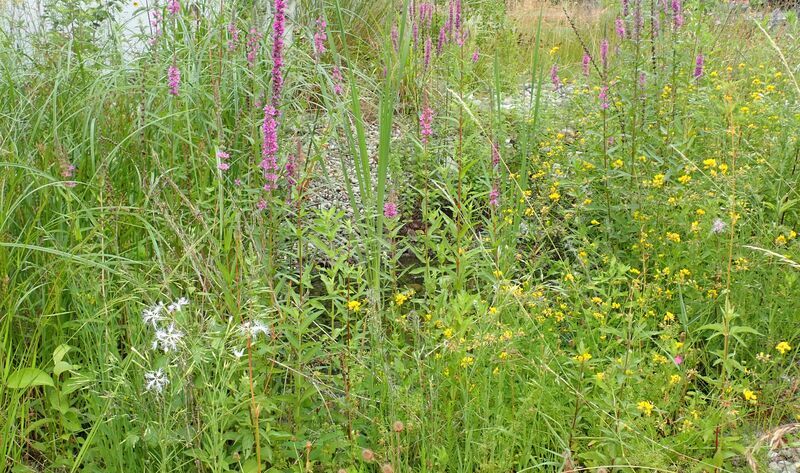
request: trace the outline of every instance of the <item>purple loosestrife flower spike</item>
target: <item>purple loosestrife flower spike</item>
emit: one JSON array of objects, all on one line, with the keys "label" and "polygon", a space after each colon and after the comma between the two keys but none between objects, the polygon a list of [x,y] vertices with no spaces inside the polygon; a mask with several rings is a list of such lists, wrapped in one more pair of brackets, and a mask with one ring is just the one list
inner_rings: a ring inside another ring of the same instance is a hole
[{"label": "purple loosestrife flower spike", "polygon": [[490,206],[495,207],[495,208],[499,206],[499,201],[500,193],[498,185],[495,183],[490,191],[489,196],[489,202]]},{"label": "purple loosestrife flower spike", "polygon": [[239,38],[239,31],[234,20],[228,25],[227,29],[230,35],[230,38],[228,42],[228,47],[229,51],[235,50],[238,44]]},{"label": "purple loosestrife flower spike", "polygon": [[635,9],[634,26],[635,38],[638,40],[641,36],[641,32],[644,26],[644,18],[642,14],[642,9],[641,0],[635,0]]},{"label": "purple loosestrife flower spike", "polygon": [[255,64],[257,57],[260,45],[260,41],[263,35],[254,28],[251,28],[248,36],[247,47],[247,58],[248,66],[251,67]]},{"label": "purple loosestrife flower spike", "polygon": [[319,58],[326,50],[325,42],[327,41],[327,35],[326,30],[327,24],[325,20],[321,17],[316,20],[317,29],[314,35],[314,44],[316,57]]},{"label": "purple loosestrife flower spike", "polygon": [[285,165],[286,177],[289,186],[293,186],[296,184],[297,162],[297,157],[293,154],[289,156]]},{"label": "purple loosestrife flower spike", "polygon": [[473,53],[472,56],[472,61],[473,63],[477,63],[479,60],[479,49],[476,48]]},{"label": "purple loosestrife flower spike", "polygon": [[450,0],[449,9],[449,15],[448,19],[446,23],[446,27],[448,31],[448,35],[452,37],[454,26],[454,0]]},{"label": "purple loosestrife flower spike", "polygon": [[432,42],[430,37],[427,37],[424,44],[424,68],[426,69],[429,67],[430,63],[431,56]]},{"label": "purple loosestrife flower spike", "polygon": [[602,110],[606,110],[609,108],[608,95],[608,87],[604,85],[601,89],[599,94],[600,106]]},{"label": "purple loosestrife flower spike", "polygon": [[343,92],[343,77],[341,71],[338,66],[333,66],[332,72],[333,86],[334,93],[337,95],[341,95]]},{"label": "purple loosestrife flower spike", "polygon": [[702,53],[696,57],[696,58],[694,71],[693,76],[695,79],[699,79],[703,74],[704,70],[704,57]]},{"label": "purple loosestrife flower spike", "polygon": [[170,15],[175,15],[180,12],[181,6],[179,0],[168,0],[167,5],[167,10]]},{"label": "purple loosestrife flower spike", "polygon": [[438,38],[436,52],[438,57],[442,53],[444,44],[446,40],[446,27],[445,29],[444,27],[440,29]]},{"label": "purple loosestrife flower spike", "polygon": [[285,0],[274,0],[274,7],[273,32],[273,41],[272,58],[273,62],[272,75],[272,102],[273,106],[277,111],[280,101],[280,97],[284,82],[282,73],[283,61],[283,49],[284,41],[283,37],[285,29]]},{"label": "purple loosestrife flower spike", "polygon": [[398,216],[399,213],[397,204],[392,197],[390,200],[384,203],[383,211],[384,217],[388,219],[392,219]]},{"label": "purple loosestrife flower spike", "polygon": [[673,13],[673,22],[676,29],[681,27],[684,23],[684,18],[683,16],[681,0],[672,0],[671,6]]},{"label": "purple loosestrife flower spike", "polygon": [[604,70],[607,68],[608,64],[608,54],[609,44],[607,39],[603,39],[600,46],[601,56],[602,65]]},{"label": "purple loosestrife flower spike", "polygon": [[429,139],[432,135],[433,111],[430,106],[426,104],[424,107],[420,116],[420,130],[421,140],[423,144],[428,144]]},{"label": "purple loosestrife flower spike", "polygon": [[553,65],[550,72],[551,81],[554,87],[557,92],[561,87],[561,83],[560,79],[558,75],[558,66],[557,64],[553,64]]},{"label": "purple loosestrife flower spike", "polygon": [[627,17],[629,13],[629,0],[622,0],[622,6],[623,16],[625,16]]},{"label": "purple loosestrife flower spike", "polygon": [[222,150],[217,150],[216,155],[218,162],[217,168],[222,171],[226,171],[231,167],[227,161],[230,157],[229,153]]},{"label": "purple loosestrife flower spike", "polygon": [[390,36],[393,48],[394,48],[395,52],[399,52],[399,35],[398,28],[396,24],[393,24],[391,29]]},{"label": "purple loosestrife flower spike", "polygon": [[492,144],[492,167],[496,169],[499,165],[501,160],[498,143],[494,142]]},{"label": "purple loosestrife flower spike", "polygon": [[263,140],[262,145],[262,160],[260,165],[263,171],[264,177],[266,181],[264,187],[267,192],[277,188],[277,182],[278,178],[277,174],[278,166],[277,161],[278,143],[277,130],[278,126],[277,119],[278,112],[274,107],[268,104],[264,108],[264,121],[262,127]]},{"label": "purple loosestrife flower spike", "polygon": [[624,38],[626,33],[624,21],[620,18],[615,19],[615,30],[617,34],[620,38]]},{"label": "purple loosestrife flower spike", "polygon": [[582,62],[582,71],[584,76],[588,77],[590,72],[591,56],[587,54],[584,54]]},{"label": "purple loosestrife flower spike", "polygon": [[167,75],[168,75],[168,81],[169,93],[174,96],[178,96],[179,92],[181,77],[180,71],[177,66],[174,64],[169,67]]}]

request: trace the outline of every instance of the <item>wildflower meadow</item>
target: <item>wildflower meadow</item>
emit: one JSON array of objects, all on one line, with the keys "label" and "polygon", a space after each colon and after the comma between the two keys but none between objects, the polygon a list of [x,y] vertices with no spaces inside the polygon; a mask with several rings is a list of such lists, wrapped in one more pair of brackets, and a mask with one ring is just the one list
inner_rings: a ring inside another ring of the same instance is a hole
[{"label": "wildflower meadow", "polygon": [[382,472],[754,472],[797,473],[800,465],[800,5],[793,1],[657,0],[0,0],[0,470],[15,473],[50,472]]}]

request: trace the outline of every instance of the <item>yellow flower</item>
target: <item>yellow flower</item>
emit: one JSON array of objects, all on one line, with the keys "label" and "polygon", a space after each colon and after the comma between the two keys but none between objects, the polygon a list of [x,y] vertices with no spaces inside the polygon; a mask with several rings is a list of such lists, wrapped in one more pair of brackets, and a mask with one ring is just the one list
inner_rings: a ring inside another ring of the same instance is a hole
[{"label": "yellow flower", "polygon": [[465,356],[460,360],[460,365],[462,368],[466,368],[474,364],[475,359],[471,356]]},{"label": "yellow flower", "polygon": [[624,162],[620,159],[618,159],[613,162],[612,163],[612,167],[616,169],[622,168],[624,166]]},{"label": "yellow flower", "polygon": [[783,341],[779,343],[775,347],[777,351],[778,351],[783,355],[784,355],[792,349],[792,348],[787,342]]},{"label": "yellow flower", "polygon": [[638,410],[644,414],[644,415],[649,416],[651,415],[654,408],[655,407],[652,402],[648,401],[641,401],[637,403],[637,410]]},{"label": "yellow flower", "polygon": [[679,383],[681,380],[681,376],[676,374],[674,374],[670,376],[670,378],[669,383],[672,385]]},{"label": "yellow flower", "polygon": [[449,339],[453,337],[453,329],[451,328],[446,328],[443,332],[443,336],[447,339]]},{"label": "yellow flower", "polygon": [[781,246],[786,244],[787,240],[785,236],[781,234],[775,240],[775,244]]},{"label": "yellow flower", "polygon": [[599,372],[595,374],[595,377],[597,381],[601,381],[605,380],[606,374],[603,372]]},{"label": "yellow flower", "polygon": [[574,359],[580,363],[584,363],[588,361],[592,358],[592,356],[589,352],[585,352],[583,353],[575,356]]},{"label": "yellow flower", "polygon": [[757,396],[752,390],[748,389],[744,389],[743,392],[743,396],[746,401],[754,405],[757,401]]},{"label": "yellow flower", "polygon": [[347,303],[347,305],[348,309],[354,312],[360,312],[362,304],[360,301],[356,300],[352,300]]},{"label": "yellow flower", "polygon": [[681,238],[679,233],[671,232],[667,232],[666,234],[666,238],[675,243],[679,243],[681,242]]},{"label": "yellow flower", "polygon": [[663,319],[664,322],[671,322],[675,320],[675,315],[671,312],[667,311]]},{"label": "yellow flower", "polygon": [[681,175],[678,179],[680,183],[685,184],[686,184],[692,180],[692,177],[689,175]]},{"label": "yellow flower", "polygon": [[493,315],[496,315],[497,313],[497,308],[493,306],[489,308],[489,313]]},{"label": "yellow flower", "polygon": [[653,187],[657,188],[661,188],[664,184],[664,180],[665,176],[662,174],[658,174],[653,177],[653,178],[651,183]]},{"label": "yellow flower", "polygon": [[395,303],[397,306],[401,306],[408,300],[408,296],[403,293],[399,293],[395,295]]}]

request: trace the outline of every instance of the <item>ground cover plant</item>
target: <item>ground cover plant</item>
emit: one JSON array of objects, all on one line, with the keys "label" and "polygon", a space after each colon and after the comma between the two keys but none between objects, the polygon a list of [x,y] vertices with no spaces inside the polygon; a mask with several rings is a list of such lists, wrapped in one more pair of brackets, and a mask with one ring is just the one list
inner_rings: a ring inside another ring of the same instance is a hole
[{"label": "ground cover plant", "polygon": [[[574,4],[526,1],[190,0],[119,2],[50,0],[41,5],[42,23],[26,31],[33,6],[3,3],[0,55],[0,439],[3,469],[14,472],[242,471],[253,472],[795,471],[800,460],[800,367],[799,224],[800,44],[796,13],[765,5],[689,0],[635,0]],[[123,6],[143,21],[119,21]]]}]

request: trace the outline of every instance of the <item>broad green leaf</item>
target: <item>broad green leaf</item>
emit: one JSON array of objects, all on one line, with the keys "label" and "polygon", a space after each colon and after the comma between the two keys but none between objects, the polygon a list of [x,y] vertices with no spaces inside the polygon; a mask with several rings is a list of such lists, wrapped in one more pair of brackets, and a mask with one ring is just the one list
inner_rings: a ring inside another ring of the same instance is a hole
[{"label": "broad green leaf", "polygon": [[52,378],[45,372],[37,368],[23,368],[11,374],[6,381],[6,385],[10,388],[15,389],[20,389],[38,386],[48,386],[53,387],[54,385]]}]

